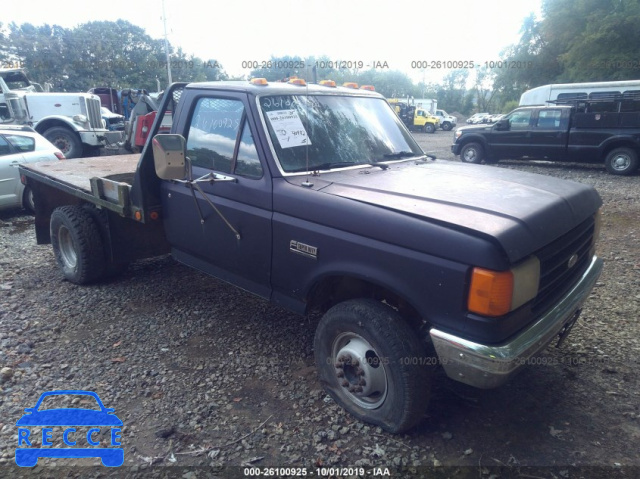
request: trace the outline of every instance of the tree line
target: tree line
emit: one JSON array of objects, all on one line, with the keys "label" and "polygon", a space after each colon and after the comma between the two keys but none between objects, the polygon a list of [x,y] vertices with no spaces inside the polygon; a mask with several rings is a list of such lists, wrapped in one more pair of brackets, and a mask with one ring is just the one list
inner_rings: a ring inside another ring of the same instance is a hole
[{"label": "tree line", "polygon": [[[0,23],[0,61],[2,66],[24,67],[33,81],[52,84],[54,91],[86,91],[92,87],[106,86],[118,89],[127,88],[137,88],[155,92],[158,79],[163,87],[167,82],[167,59],[163,40],[153,39],[143,29],[124,20],[112,21],[96,21],[82,24],[74,28],[65,28],[55,25],[34,26],[28,23],[18,25],[11,22],[5,29]],[[170,46],[170,63],[173,81],[214,81],[228,78],[222,67],[215,59],[201,59]]]},{"label": "tree line", "polygon": [[[640,42],[640,2],[636,0],[543,0],[541,18],[529,17],[523,21],[519,43],[504,48],[499,61],[469,69],[450,70],[439,83],[414,82],[406,73],[391,70],[385,65],[366,69],[359,65],[337,65],[324,56],[303,58],[295,56],[272,57],[266,64],[247,65],[251,70],[249,77],[266,77],[270,82],[297,75],[309,81],[331,79],[340,84],[347,81],[374,85],[377,91],[387,97],[437,98],[440,108],[467,115],[474,111],[505,112],[517,105],[521,93],[530,88],[550,83],[639,79],[640,75],[640,58],[636,53]],[[154,92],[158,80],[163,87],[167,83],[165,41],[151,38],[143,29],[124,20],[114,22],[94,21],[69,29],[54,25],[0,24],[0,65],[24,66],[34,81],[51,83],[55,91],[85,91],[94,86],[110,86],[116,88],[145,88]],[[213,58],[201,59],[169,45],[173,81],[209,81],[230,79],[222,65]]]}]

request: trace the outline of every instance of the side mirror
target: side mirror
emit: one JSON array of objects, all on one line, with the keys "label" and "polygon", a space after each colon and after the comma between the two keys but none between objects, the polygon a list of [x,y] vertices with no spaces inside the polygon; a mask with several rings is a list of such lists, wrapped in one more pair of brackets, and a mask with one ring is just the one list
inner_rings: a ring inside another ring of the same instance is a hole
[{"label": "side mirror", "polygon": [[495,129],[498,131],[506,131],[510,129],[510,126],[509,119],[504,118],[506,119],[500,119],[495,125]]},{"label": "side mirror", "polygon": [[176,134],[157,134],[152,141],[155,170],[158,177],[164,180],[174,180],[183,179],[187,176],[186,159],[186,140],[182,135]]}]

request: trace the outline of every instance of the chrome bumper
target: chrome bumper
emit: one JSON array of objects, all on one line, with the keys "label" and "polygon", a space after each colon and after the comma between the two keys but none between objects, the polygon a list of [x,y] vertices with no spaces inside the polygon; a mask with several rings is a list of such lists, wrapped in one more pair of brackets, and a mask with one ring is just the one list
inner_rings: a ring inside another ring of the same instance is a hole
[{"label": "chrome bumper", "polygon": [[603,260],[594,256],[588,268],[574,287],[550,310],[534,323],[508,342],[498,346],[478,344],[435,329],[430,330],[430,334],[440,362],[450,378],[480,388],[491,388],[499,386],[511,378],[521,367],[525,366],[530,358],[543,349],[565,328],[570,328],[580,313],[582,306],[595,284],[603,268]]}]

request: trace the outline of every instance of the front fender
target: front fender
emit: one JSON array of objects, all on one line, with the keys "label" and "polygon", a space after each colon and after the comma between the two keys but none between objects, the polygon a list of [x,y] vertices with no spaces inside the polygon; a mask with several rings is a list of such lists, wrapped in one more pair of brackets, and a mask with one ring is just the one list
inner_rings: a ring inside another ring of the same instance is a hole
[{"label": "front fender", "polygon": [[51,115],[40,120],[33,125],[34,129],[41,134],[48,129],[57,126],[61,126],[66,127],[76,132],[86,131],[91,128],[78,124],[66,116],[58,115]]}]

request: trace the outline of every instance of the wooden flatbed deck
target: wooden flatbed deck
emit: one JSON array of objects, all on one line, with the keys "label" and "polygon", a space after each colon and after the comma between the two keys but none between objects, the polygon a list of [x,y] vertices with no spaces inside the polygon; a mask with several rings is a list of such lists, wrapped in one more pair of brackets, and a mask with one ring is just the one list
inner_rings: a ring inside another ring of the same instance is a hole
[{"label": "wooden flatbed deck", "polygon": [[132,154],[128,155],[121,155],[72,159],[53,162],[42,162],[22,165],[22,167],[84,191],[91,194],[91,177],[105,178],[130,184],[140,158],[140,154]]}]

